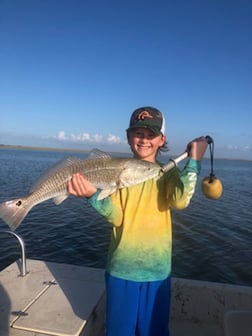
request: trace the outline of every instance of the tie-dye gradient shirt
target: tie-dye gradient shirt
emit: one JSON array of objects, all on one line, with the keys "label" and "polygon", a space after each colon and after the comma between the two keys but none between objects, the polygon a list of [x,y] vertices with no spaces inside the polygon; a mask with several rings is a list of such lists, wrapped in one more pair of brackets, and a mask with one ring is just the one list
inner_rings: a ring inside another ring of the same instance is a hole
[{"label": "tie-dye gradient shirt", "polygon": [[113,276],[127,280],[136,281],[151,281],[162,280],[171,274],[172,245],[171,208],[180,209],[187,207],[195,190],[198,175],[200,171],[200,162],[190,158],[182,172],[177,167],[171,170],[160,177],[151,179],[143,183],[127,188],[120,189],[109,197],[102,200],[97,200],[98,192],[89,199],[89,201],[95,209],[111,223],[113,226],[106,271]]}]

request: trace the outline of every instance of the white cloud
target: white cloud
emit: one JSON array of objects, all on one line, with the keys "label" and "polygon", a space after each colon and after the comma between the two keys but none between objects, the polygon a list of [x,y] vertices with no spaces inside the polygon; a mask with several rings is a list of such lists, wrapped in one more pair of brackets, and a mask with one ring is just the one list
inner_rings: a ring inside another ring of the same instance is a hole
[{"label": "white cloud", "polygon": [[93,139],[96,141],[94,142],[101,143],[103,139],[103,136],[101,135],[95,134],[93,137]]},{"label": "white cloud", "polygon": [[245,145],[243,148],[244,153],[245,152],[252,151],[252,147],[248,145]]},{"label": "white cloud", "polygon": [[81,133],[83,134],[74,135],[76,134],[71,134],[70,138],[67,140],[69,140],[73,142],[87,142],[92,141],[92,139],[90,135],[91,134],[85,133]]},{"label": "white cloud", "polygon": [[60,140],[67,140],[66,136],[64,131],[60,131],[58,134],[58,136],[55,136]]},{"label": "white cloud", "polygon": [[122,143],[122,141],[120,137],[110,134],[109,134],[107,138],[108,143],[112,143],[113,144],[118,143],[116,144]]},{"label": "white cloud", "polygon": [[227,148],[230,151],[244,152],[248,152],[252,151],[252,147],[248,145],[242,145],[244,146],[240,145],[241,146],[237,145],[228,145]]},{"label": "white cloud", "polygon": [[54,138],[60,141],[66,141],[74,143],[90,143],[101,144],[99,143],[108,144],[120,144],[125,142],[118,136],[111,134],[110,134],[106,137],[100,134],[93,134],[86,133],[76,134],[72,134],[68,136],[65,131],[61,130],[57,135],[52,138]]}]

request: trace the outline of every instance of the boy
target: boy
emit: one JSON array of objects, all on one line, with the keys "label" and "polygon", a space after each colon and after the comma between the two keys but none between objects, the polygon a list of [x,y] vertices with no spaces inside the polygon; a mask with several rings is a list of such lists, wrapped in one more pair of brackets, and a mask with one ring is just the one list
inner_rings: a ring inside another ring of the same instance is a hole
[{"label": "boy", "polygon": [[[188,145],[189,159],[184,169],[180,171],[177,166],[159,178],[154,178],[129,188],[120,189],[109,197],[99,201],[97,199],[99,191],[80,174],[75,174],[69,184],[69,192],[76,196],[88,197],[89,201],[95,209],[109,221],[113,226],[106,270],[106,289],[107,293],[106,316],[106,336],[169,336],[169,330],[170,286],[172,246],[172,234],[170,208],[183,209],[188,205],[195,190],[198,175],[200,171],[200,164],[208,144],[205,138],[201,137],[193,141]],[[165,120],[163,114],[155,108],[146,106],[136,109],[132,114],[127,132],[127,139],[134,157],[143,160],[155,162],[159,151],[166,150]]]}]

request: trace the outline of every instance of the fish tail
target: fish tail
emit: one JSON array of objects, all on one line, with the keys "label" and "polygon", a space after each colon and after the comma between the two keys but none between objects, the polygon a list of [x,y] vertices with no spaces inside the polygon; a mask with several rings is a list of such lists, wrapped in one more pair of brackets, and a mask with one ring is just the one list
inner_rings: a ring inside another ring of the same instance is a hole
[{"label": "fish tail", "polygon": [[27,207],[26,201],[25,203],[23,199],[16,199],[1,203],[0,204],[0,217],[10,228],[10,229],[14,231],[20,224],[26,216],[28,213],[31,207]]}]

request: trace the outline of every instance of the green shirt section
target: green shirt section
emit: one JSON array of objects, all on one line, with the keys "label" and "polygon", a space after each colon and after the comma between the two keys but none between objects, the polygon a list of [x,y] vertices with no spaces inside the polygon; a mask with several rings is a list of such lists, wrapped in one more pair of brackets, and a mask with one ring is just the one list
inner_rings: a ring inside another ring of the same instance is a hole
[{"label": "green shirt section", "polygon": [[97,200],[98,192],[89,199],[93,207],[113,225],[111,240],[108,256],[107,271],[112,275],[124,279],[134,281],[151,281],[162,280],[171,274],[172,238],[171,215],[170,208],[181,209],[187,207],[195,190],[198,175],[200,171],[200,164],[197,160],[189,159],[184,169],[181,172],[177,167],[156,178],[150,179],[143,183],[127,188],[120,189],[110,196],[102,200]]}]

